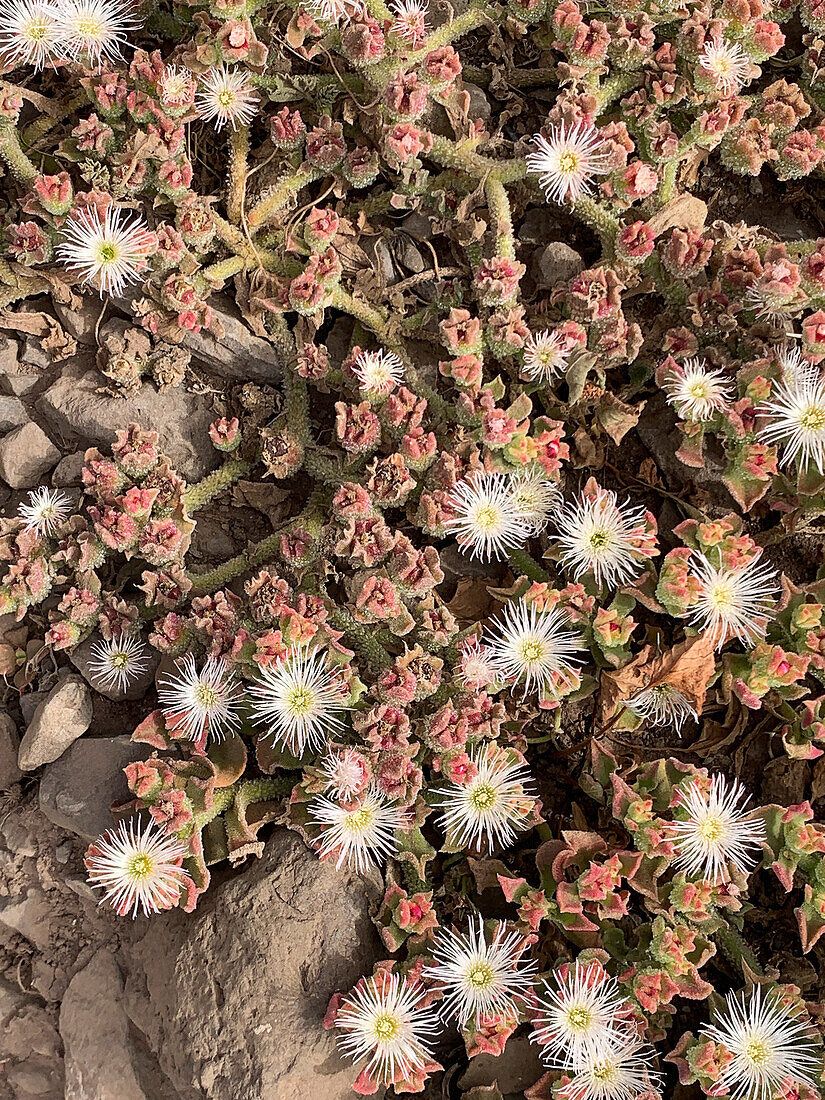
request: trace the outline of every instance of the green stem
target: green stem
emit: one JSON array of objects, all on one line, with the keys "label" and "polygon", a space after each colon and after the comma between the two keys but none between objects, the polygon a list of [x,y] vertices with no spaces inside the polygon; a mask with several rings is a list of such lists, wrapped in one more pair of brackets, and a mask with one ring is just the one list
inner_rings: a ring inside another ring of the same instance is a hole
[{"label": "green stem", "polygon": [[510,564],[517,576],[526,576],[534,582],[543,583],[548,583],[552,581],[552,577],[535,560],[528,552],[522,549],[508,549],[507,556]]},{"label": "green stem", "polygon": [[743,962],[756,976],[763,976],[763,970],[761,965],[751,949],[740,934],[732,926],[728,925],[714,932],[713,938],[729,961],[735,964],[739,970],[743,969]]},{"label": "green stem", "polygon": [[364,625],[357,622],[346,608],[338,606],[330,609],[328,618],[333,628],[343,631],[359,658],[370,669],[374,672],[380,672],[388,668],[391,663],[390,655],[378,642],[373,634]]},{"label": "green stem", "polygon": [[228,180],[227,209],[229,222],[235,225],[240,224],[244,203],[248,170],[247,164],[250,138],[248,125],[241,125],[236,129],[232,129],[230,137],[230,154]]},{"label": "green stem", "polygon": [[515,158],[511,160],[497,160],[485,157],[453,141],[438,135],[433,135],[433,146],[425,156],[446,168],[463,172],[482,179],[491,174],[502,183],[511,183],[525,178],[527,174],[526,158]]},{"label": "green stem", "polygon": [[679,161],[677,157],[666,163],[663,170],[661,182],[659,188],[659,203],[662,207],[667,204],[673,196],[675,190]]},{"label": "green stem", "polygon": [[604,205],[588,196],[581,196],[573,206],[574,213],[599,234],[606,259],[612,257],[615,249],[615,242],[620,230],[620,223],[613,213]]},{"label": "green stem", "polygon": [[497,175],[489,175],[485,181],[485,191],[490,212],[496,221],[497,234],[496,255],[511,260],[515,258],[515,245],[510,204],[505,187]]},{"label": "green stem", "polygon": [[285,176],[259,199],[247,216],[247,222],[251,230],[260,229],[270,221],[301,189],[322,176],[323,172],[319,169],[305,164],[296,171]]},{"label": "green stem", "polygon": [[212,804],[209,808],[194,815],[193,820],[182,829],[177,835],[187,837],[203,829],[206,825],[228,809],[232,804],[241,783],[237,782],[231,786],[223,788],[214,788]]},{"label": "green stem", "polygon": [[211,570],[200,573],[187,573],[193,585],[193,593],[198,594],[213,592],[223,587],[231,580],[258,565],[262,564],[273,557],[279,549],[281,536],[285,528],[281,528],[265,538],[248,550],[237,555]]},{"label": "green stem", "polygon": [[184,503],[189,515],[195,512],[226,488],[234,483],[251,470],[252,464],[245,460],[237,458],[231,458],[226,460],[220,468],[208,475],[199,482],[187,488],[184,494]]},{"label": "green stem", "polygon": [[0,128],[0,159],[7,165],[10,172],[17,182],[26,185],[30,184],[39,174],[37,169],[21,147],[17,130],[14,126],[3,124]]}]

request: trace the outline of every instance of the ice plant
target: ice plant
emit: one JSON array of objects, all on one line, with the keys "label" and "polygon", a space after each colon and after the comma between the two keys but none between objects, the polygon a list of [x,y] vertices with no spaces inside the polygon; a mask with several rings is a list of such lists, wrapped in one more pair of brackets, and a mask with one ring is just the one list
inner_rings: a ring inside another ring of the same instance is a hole
[{"label": "ice plant", "polygon": [[131,9],[123,0],[59,0],[55,8],[59,28],[60,44],[67,54],[76,59],[86,58],[92,66],[99,67],[105,62],[114,62],[122,58],[122,48],[129,43],[129,35],[137,25],[130,13]]},{"label": "ice plant", "polygon": [[822,1059],[821,1045],[814,1040],[812,1026],[801,1010],[783,1002],[775,991],[765,993],[761,985],[755,985],[748,994],[728,993],[724,1008],[717,1013],[713,1025],[705,1028],[705,1034],[733,1055],[730,1061],[722,1062],[717,1089],[735,1100],[771,1100],[776,1096],[798,1095],[810,1088],[810,1096],[819,1094]]},{"label": "ice plant", "polygon": [[517,930],[508,931],[505,922],[498,921],[489,942],[482,917],[471,917],[467,932],[444,930],[437,933],[433,950],[434,964],[425,968],[423,973],[443,990],[442,1012],[446,1017],[456,1019],[461,1029],[472,1019],[479,1028],[485,1018],[496,1016],[513,1016],[531,988],[536,969],[536,963],[520,961],[525,945],[524,937]]},{"label": "ice plant", "polygon": [[263,728],[263,735],[283,744],[299,757],[308,748],[321,750],[331,738],[344,728],[340,715],[343,709],[340,678],[328,669],[324,652],[303,649],[287,654],[284,658],[261,669],[257,680],[249,689],[253,722]]},{"label": "ice plant", "polygon": [[518,510],[528,525],[530,536],[540,533],[546,526],[551,515],[560,503],[561,493],[557,484],[549,479],[540,468],[534,468],[513,476],[510,486],[513,500]]},{"label": "ice plant", "polygon": [[805,371],[788,381],[779,382],[769,398],[758,407],[757,413],[768,421],[758,431],[759,439],[770,444],[783,446],[782,463],[786,465],[796,462],[801,471],[813,464],[821,475],[825,472],[825,382],[815,371]]},{"label": "ice plant", "polygon": [[558,331],[546,331],[531,334],[525,344],[523,351],[523,374],[531,382],[546,383],[566,370],[571,349],[569,341]]},{"label": "ice plant", "polygon": [[30,65],[36,73],[60,53],[61,39],[55,6],[42,0],[1,0],[0,5],[0,57],[12,68],[22,65]]},{"label": "ice plant", "polygon": [[803,357],[801,350],[796,345],[786,345],[775,349],[774,354],[782,372],[782,380],[789,388],[798,383],[814,383],[819,379],[820,371],[818,367]]},{"label": "ice plant", "polygon": [[669,829],[676,851],[675,865],[692,877],[715,883],[727,881],[729,864],[742,874],[747,874],[755,864],[766,834],[764,822],[745,809],[749,797],[738,780],[728,781],[721,775],[715,775],[708,789],[696,779],[682,789],[678,807],[679,813]]},{"label": "ice plant", "polygon": [[574,126],[563,123],[551,128],[549,139],[539,133],[533,138],[534,152],[529,153],[526,159],[529,172],[538,176],[538,181],[548,199],[557,203],[576,202],[591,191],[593,177],[608,171],[608,159],[604,144],[597,130],[591,125],[578,121]]},{"label": "ice plant", "polygon": [[615,979],[611,978],[598,963],[584,964],[577,960],[574,966],[564,968],[544,989],[537,999],[538,1011],[534,1018],[534,1029],[531,1039],[539,1045],[541,1058],[552,1067],[576,1070],[609,1058],[614,1051],[625,1044],[629,1035],[628,1006],[620,993]]},{"label": "ice plant", "polygon": [[730,42],[719,36],[714,36],[705,43],[699,57],[699,65],[721,96],[735,95],[747,77],[750,65],[749,59],[738,42]]},{"label": "ice plant", "polygon": [[493,684],[498,679],[500,674],[492,649],[488,646],[481,643],[475,638],[463,647],[456,669],[457,678],[463,687],[471,691],[475,691]]},{"label": "ice plant", "polygon": [[389,1086],[399,1080],[404,1080],[425,1069],[433,1059],[430,1044],[440,1030],[438,1017],[433,1008],[422,1003],[426,992],[421,986],[404,980],[400,975],[382,973],[363,981],[343,1000],[334,1023],[345,1034],[338,1039],[343,1054],[355,1062],[366,1060],[366,1072],[378,1085]]},{"label": "ice plant", "polygon": [[500,473],[476,473],[467,479],[456,484],[449,497],[449,505],[454,517],[445,523],[446,530],[455,536],[461,547],[468,550],[472,558],[477,557],[484,561],[505,556],[507,551],[523,544],[529,535],[529,523],[515,501],[511,479]]},{"label": "ice plant", "polygon": [[363,392],[372,396],[388,396],[404,379],[404,366],[396,352],[380,351],[364,351],[359,354],[354,364],[354,373]]},{"label": "ice plant", "polygon": [[433,793],[441,813],[439,819],[447,834],[448,843],[453,846],[479,848],[484,841],[490,850],[495,846],[507,847],[514,842],[519,832],[525,829],[536,800],[528,793],[532,782],[529,771],[523,761],[513,753],[491,744],[484,749],[475,751],[471,756],[472,778],[435,789]]},{"label": "ice plant", "polygon": [[561,1100],[635,1100],[655,1094],[660,1077],[652,1065],[655,1049],[630,1035],[608,1052],[586,1056],[573,1074],[571,1081],[557,1091]]},{"label": "ice plant", "polygon": [[428,4],[423,0],[393,0],[389,7],[394,16],[391,30],[414,49],[424,40],[428,31]]},{"label": "ice plant", "polygon": [[317,842],[321,859],[337,855],[336,868],[346,865],[360,873],[394,855],[398,847],[398,842],[395,834],[405,826],[404,813],[399,806],[385,798],[378,788],[373,786],[355,804],[341,803],[324,796],[317,797],[309,806],[309,820],[323,828]]},{"label": "ice plant", "polygon": [[101,902],[107,902],[121,917],[131,912],[133,919],[140,908],[146,916],[173,907],[191,884],[190,876],[181,866],[186,848],[175,838],[165,833],[150,819],[143,829],[133,818],[130,822],[121,821],[117,828],[108,830],[89,847],[85,859],[90,886],[105,891]]},{"label": "ice plant", "polygon": [[642,690],[624,702],[624,707],[643,720],[655,726],[672,727],[679,734],[686,722],[699,720],[696,709],[683,693],[668,683],[662,682]]},{"label": "ice plant", "polygon": [[600,489],[594,494],[582,493],[576,502],[569,506],[558,505],[556,521],[558,532],[556,542],[561,551],[561,563],[571,570],[576,579],[591,573],[598,587],[605,583],[610,587],[628,583],[639,575],[645,558],[650,556],[656,541],[649,532],[644,508],[633,508],[627,501],[620,506],[614,492]]},{"label": "ice plant", "polygon": [[209,657],[199,672],[194,655],[188,654],[180,660],[175,674],[161,677],[158,682],[158,696],[167,726],[176,737],[185,737],[199,744],[205,743],[207,737],[220,740],[240,725],[238,682],[222,657]]},{"label": "ice plant", "polygon": [[216,130],[221,130],[228,122],[233,130],[249,124],[257,111],[259,98],[243,69],[230,69],[224,65],[210,69],[201,76],[201,85],[196,97],[196,106],[198,114],[203,120],[214,123]]},{"label": "ice plant", "polygon": [[669,372],[663,384],[670,404],[674,406],[681,419],[700,422],[709,420],[714,414],[722,410],[732,399],[733,389],[723,370],[710,370],[703,359],[691,358],[680,364]]},{"label": "ice plant", "polygon": [[693,571],[696,575],[699,587],[696,599],[691,608],[691,622],[711,636],[717,648],[721,649],[732,635],[744,644],[753,645],[763,636],[765,619],[772,613],[773,599],[778,593],[777,574],[769,565],[761,564],[758,557],[753,558],[741,569],[731,569],[714,566],[704,555],[696,554],[691,560]]},{"label": "ice plant", "polygon": [[89,672],[95,684],[104,689],[114,689],[122,692],[127,690],[140,674],[149,667],[149,650],[137,634],[122,633],[120,636],[96,642],[90,648]]},{"label": "ice plant", "polygon": [[129,217],[124,209],[111,204],[107,208],[102,219],[97,207],[88,207],[71,215],[62,229],[62,240],[58,248],[58,256],[70,269],[82,276],[82,282],[94,284],[101,296],[107,293],[120,298],[127,286],[138,279],[152,248],[153,240],[141,216]]},{"label": "ice plant", "polygon": [[18,516],[23,520],[26,530],[32,532],[39,537],[49,537],[67,520],[71,510],[71,500],[66,494],[59,491],[42,487],[29,493],[27,501],[18,506]]},{"label": "ice plant", "polygon": [[331,750],[324,760],[321,769],[326,780],[324,790],[341,803],[346,803],[353,799],[367,785],[369,778],[365,757],[354,748],[345,748]]},{"label": "ice plant", "polygon": [[506,679],[522,685],[525,695],[534,688],[551,694],[558,684],[568,687],[574,685],[581,658],[577,655],[584,648],[582,638],[577,632],[563,629],[567,622],[562,612],[557,609],[544,611],[523,600],[508,602],[492,624],[493,631],[487,643],[499,668]]}]

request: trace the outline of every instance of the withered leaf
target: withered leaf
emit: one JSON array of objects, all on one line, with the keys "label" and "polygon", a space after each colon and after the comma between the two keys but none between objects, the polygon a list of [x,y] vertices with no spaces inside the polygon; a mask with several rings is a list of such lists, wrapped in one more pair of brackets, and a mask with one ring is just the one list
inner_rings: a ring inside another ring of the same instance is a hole
[{"label": "withered leaf", "polygon": [[599,700],[599,722],[604,723],[613,717],[620,703],[646,688],[666,683],[682,693],[701,715],[704,704],[707,684],[716,669],[713,639],[705,633],[688,639],[669,650],[657,654],[652,646],[646,644],[635,659],[616,672],[606,671],[602,673]]}]

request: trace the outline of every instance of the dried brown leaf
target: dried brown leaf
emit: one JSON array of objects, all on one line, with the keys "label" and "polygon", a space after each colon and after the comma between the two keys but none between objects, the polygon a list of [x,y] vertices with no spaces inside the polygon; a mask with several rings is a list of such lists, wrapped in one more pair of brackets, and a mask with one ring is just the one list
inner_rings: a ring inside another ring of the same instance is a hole
[{"label": "dried brown leaf", "polygon": [[643,689],[665,683],[681,692],[701,715],[704,704],[707,684],[715,669],[715,657],[713,639],[706,633],[688,639],[665,652],[656,654],[652,646],[645,646],[636,658],[615,672],[606,671],[602,673],[599,701],[599,721],[603,723],[613,718],[619,704]]}]

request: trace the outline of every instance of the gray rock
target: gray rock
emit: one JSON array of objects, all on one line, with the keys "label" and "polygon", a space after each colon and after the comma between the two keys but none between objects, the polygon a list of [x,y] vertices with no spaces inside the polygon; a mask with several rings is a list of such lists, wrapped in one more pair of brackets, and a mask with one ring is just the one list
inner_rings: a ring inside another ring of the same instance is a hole
[{"label": "gray rock", "polygon": [[45,894],[38,886],[30,886],[23,895],[16,892],[13,897],[0,900],[0,925],[19,934],[40,950],[44,951],[49,946],[50,930],[53,914]]},{"label": "gray rock", "polygon": [[148,662],[145,671],[135,678],[128,690],[124,691],[114,687],[104,687],[91,675],[91,665],[93,661],[91,650],[101,639],[99,635],[93,635],[69,652],[71,662],[89,684],[100,694],[108,699],[116,701],[141,699],[152,684],[159,659],[159,654],[148,646],[145,646],[145,656]]},{"label": "gray rock", "polygon": [[432,234],[432,226],[429,218],[417,212],[412,212],[406,216],[401,224],[401,228],[416,240],[423,241],[431,240]]},{"label": "gray rock", "polygon": [[208,370],[224,378],[260,381],[275,381],[282,375],[281,357],[271,343],[253,334],[240,317],[234,304],[226,297],[218,295],[210,298],[209,304],[217,314],[225,330],[225,336],[219,341],[210,333],[202,329],[200,333],[187,333],[182,345],[192,352],[193,358],[202,362]]},{"label": "gray rock", "polygon": [[148,1100],[139,1080],[139,1058],[130,1038],[129,1021],[123,1006],[123,983],[114,955],[102,948],[83,969],[74,975],[66,991],[60,1008],[59,1027],[65,1050],[65,1100],[143,1100]]},{"label": "gray rock", "polygon": [[143,940],[122,945],[129,961],[125,1009],[146,1040],[182,1100],[257,1100],[352,1099],[351,1085],[358,1071],[338,1056],[334,1034],[323,1031],[322,1020],[330,996],[337,991],[347,991],[362,974],[370,974],[380,948],[372,928],[367,882],[319,861],[296,834],[279,828],[267,843],[262,858],[238,877],[214,884],[191,916],[177,910],[152,917]]},{"label": "gray rock", "polygon": [[129,798],[129,790],[122,770],[130,763],[149,756],[147,746],[132,742],[127,735],[113,738],[83,738],[71,745],[58,760],[44,767],[39,788],[39,805],[42,812],[52,823],[86,840],[92,840],[114,824],[110,807]]},{"label": "gray rock", "polygon": [[23,771],[30,771],[46,763],[50,763],[58,759],[69,746],[86,732],[91,722],[93,713],[91,692],[83,680],[77,676],[69,675],[55,686],[46,698],[37,708],[20,745],[18,764]]},{"label": "gray rock", "polygon": [[0,712],[0,791],[8,790],[12,785],[18,782],[22,775],[17,762],[19,747],[19,738],[15,722],[7,712]]},{"label": "gray rock", "polygon": [[30,335],[27,336],[19,354],[20,362],[41,370],[47,369],[51,364],[51,360],[48,354],[43,348],[40,338]]},{"label": "gray rock", "polygon": [[406,235],[401,234],[395,243],[395,253],[400,263],[409,271],[414,274],[418,274],[426,269],[426,262],[421,252]]},{"label": "gray rock", "polygon": [[533,267],[533,275],[539,287],[553,289],[557,284],[565,282],[583,270],[585,265],[583,260],[579,253],[563,242],[555,241],[547,245],[536,257]]},{"label": "gray rock", "polygon": [[67,487],[78,486],[82,484],[81,472],[84,464],[84,456],[85,452],[81,450],[66,456],[59,462],[52,475],[52,484],[56,487]]},{"label": "gray rock", "polygon": [[464,81],[463,86],[464,90],[469,94],[470,102],[468,113],[469,119],[473,121],[480,119],[485,122],[490,120],[492,112],[490,103],[484,91],[477,85]]},{"label": "gray rock", "polygon": [[539,1058],[537,1049],[527,1036],[516,1036],[508,1040],[503,1054],[498,1057],[482,1054],[472,1058],[468,1067],[458,1079],[458,1086],[465,1091],[477,1086],[491,1085],[495,1081],[503,1094],[515,1093],[519,1095],[525,1090],[535,1084],[546,1071]]},{"label": "gray rock", "polygon": [[33,422],[28,422],[6,434],[0,441],[0,477],[13,489],[31,488],[37,485],[45,473],[59,461],[61,454],[41,428]]},{"label": "gray rock", "polygon": [[157,431],[162,448],[182,476],[190,480],[200,479],[219,463],[208,435],[208,429],[214,413],[209,395],[190,394],[179,388],[160,393],[151,382],[146,382],[133,394],[126,397],[115,397],[99,392],[101,377],[96,371],[76,368],[65,372],[37,401],[37,409],[49,427],[71,444],[105,446],[114,442],[116,431],[135,421],[143,429]]},{"label": "gray rock", "polygon": [[21,397],[32,391],[39,381],[38,376],[26,373],[20,372],[18,373],[10,373],[4,376],[0,373],[0,386],[6,389],[10,395],[17,397]]},{"label": "gray rock", "polygon": [[31,722],[35,712],[40,703],[47,698],[49,692],[44,690],[27,694],[20,697],[20,706],[26,726]]},{"label": "gray rock", "polygon": [[7,373],[16,370],[18,359],[18,342],[6,333],[0,331],[0,377]]},{"label": "gray rock", "polygon": [[84,295],[80,308],[76,310],[70,308],[66,305],[53,301],[54,311],[64,329],[81,344],[96,346],[95,332],[103,306],[99,298]]},{"label": "gray rock", "polygon": [[0,433],[4,433],[24,424],[28,419],[25,407],[18,397],[11,396],[0,397]]}]

